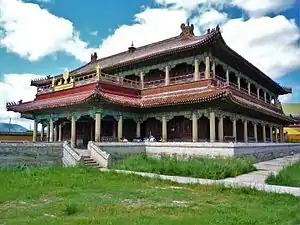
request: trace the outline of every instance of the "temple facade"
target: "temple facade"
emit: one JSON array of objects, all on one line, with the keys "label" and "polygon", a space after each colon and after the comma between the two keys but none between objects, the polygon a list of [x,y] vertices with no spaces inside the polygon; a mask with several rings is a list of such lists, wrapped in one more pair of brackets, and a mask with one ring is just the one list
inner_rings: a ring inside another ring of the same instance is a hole
[{"label": "temple facade", "polygon": [[[90,62],[77,69],[55,76],[50,76],[37,80],[32,80],[31,85],[38,87],[35,99],[29,102],[7,103],[7,110],[21,113],[22,117],[34,120],[34,128],[33,141],[47,141],[51,142],[71,140],[72,146],[86,146],[88,141],[105,142],[121,141],[124,137],[129,141],[151,136],[164,142],[283,142],[283,128],[293,122],[292,118],[284,114],[278,96],[291,93],[291,89],[281,86],[229,47],[222,37],[219,27],[209,30],[203,36],[194,36],[193,25],[181,24],[181,33],[174,37],[144,46],[135,48],[133,44],[124,52],[104,58],[98,59],[96,53],[92,54]],[[37,139],[37,124],[42,123],[41,140]]]}]

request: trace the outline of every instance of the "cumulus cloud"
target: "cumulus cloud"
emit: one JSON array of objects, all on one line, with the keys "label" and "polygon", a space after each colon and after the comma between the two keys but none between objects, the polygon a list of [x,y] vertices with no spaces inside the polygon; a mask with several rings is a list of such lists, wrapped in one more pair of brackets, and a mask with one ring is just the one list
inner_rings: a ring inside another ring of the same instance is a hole
[{"label": "cumulus cloud", "polygon": [[236,19],[229,20],[222,28],[224,38],[228,45],[268,75],[274,79],[284,75],[294,69],[300,67],[300,52],[297,46],[297,40],[299,39],[300,35],[299,29],[293,20],[289,20],[283,16],[277,16],[273,18],[269,17],[252,18],[248,20]]},{"label": "cumulus cloud", "polygon": [[256,17],[265,15],[272,12],[275,13],[279,13],[283,11],[289,7],[294,3],[295,3],[295,0],[262,0],[264,1],[258,0],[232,0],[232,4],[244,10],[252,17]]},{"label": "cumulus cloud", "polygon": [[61,51],[67,52],[68,53],[83,61],[84,61],[82,53],[86,51],[88,43],[80,40],[79,35],[74,28],[72,22],[66,19],[56,16],[41,8],[39,5],[31,3],[27,3],[17,0],[0,0],[0,29],[4,30],[4,35],[0,41],[0,45],[7,48],[10,51],[18,54],[22,57],[34,61],[51,54]]},{"label": "cumulus cloud", "polygon": [[34,99],[36,92],[36,88],[30,86],[30,80],[34,79],[42,77],[42,76],[34,74],[5,74],[2,81],[0,81],[0,88],[1,92],[0,99],[0,122],[8,122],[9,118],[11,118],[12,123],[17,123],[24,126],[28,129],[32,122],[24,119],[20,121],[20,113],[8,112],[6,110],[6,102],[16,102],[22,99],[24,101],[30,101]]},{"label": "cumulus cloud", "polygon": [[158,41],[178,35],[180,32],[180,24],[186,21],[187,16],[187,12],[182,10],[156,9],[146,8],[144,11],[135,15],[135,21],[136,23],[130,26],[128,25],[123,25],[116,29],[111,35],[107,37],[99,47],[98,51],[100,56],[105,56],[120,52],[121,51],[126,51],[132,42],[133,42],[136,47],[151,43],[152,42]]}]

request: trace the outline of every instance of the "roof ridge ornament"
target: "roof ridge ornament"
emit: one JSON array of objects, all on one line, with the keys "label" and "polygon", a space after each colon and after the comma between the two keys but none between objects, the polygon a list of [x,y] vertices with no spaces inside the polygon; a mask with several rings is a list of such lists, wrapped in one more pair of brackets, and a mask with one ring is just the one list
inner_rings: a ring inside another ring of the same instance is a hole
[{"label": "roof ridge ornament", "polygon": [[187,22],[187,26],[185,23],[182,23],[180,27],[182,31],[180,35],[181,36],[187,36],[191,35],[194,36],[194,26],[193,24],[189,24],[189,19]]},{"label": "roof ridge ornament", "polygon": [[131,45],[128,49],[129,52],[134,52],[136,48],[134,46],[133,40],[131,44]]},{"label": "roof ridge ornament", "polygon": [[220,32],[220,27],[218,23],[216,27],[217,28],[211,28],[213,29],[208,28],[207,30],[207,34],[218,32]]}]

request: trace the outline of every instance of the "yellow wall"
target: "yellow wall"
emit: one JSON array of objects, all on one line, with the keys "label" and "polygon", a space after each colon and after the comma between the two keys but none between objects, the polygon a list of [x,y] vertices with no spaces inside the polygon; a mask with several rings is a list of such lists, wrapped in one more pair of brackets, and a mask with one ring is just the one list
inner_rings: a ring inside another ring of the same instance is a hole
[{"label": "yellow wall", "polygon": [[300,142],[300,127],[286,127],[288,128],[284,128],[284,133],[288,132],[286,133],[288,134],[287,137],[287,141],[290,142]]},{"label": "yellow wall", "polygon": [[3,133],[1,134],[0,132],[0,141],[32,141],[33,138],[32,133],[31,133],[24,135],[24,133],[19,133],[21,134],[16,133],[12,134]]}]

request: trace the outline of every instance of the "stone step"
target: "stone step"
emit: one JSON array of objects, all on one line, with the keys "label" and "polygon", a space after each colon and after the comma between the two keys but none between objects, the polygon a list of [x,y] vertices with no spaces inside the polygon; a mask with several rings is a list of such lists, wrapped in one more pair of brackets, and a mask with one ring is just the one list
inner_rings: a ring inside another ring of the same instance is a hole
[{"label": "stone step", "polygon": [[82,160],[85,162],[87,162],[94,161],[94,160],[90,158],[86,158]]},{"label": "stone step", "polygon": [[89,156],[83,156],[83,161],[84,165],[89,166],[95,168],[101,168],[101,166],[93,159]]}]

